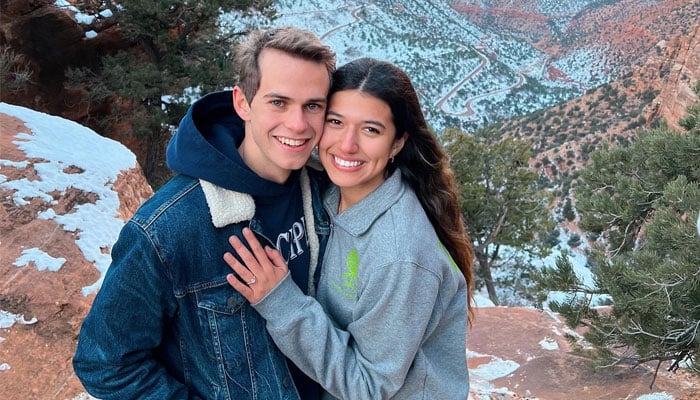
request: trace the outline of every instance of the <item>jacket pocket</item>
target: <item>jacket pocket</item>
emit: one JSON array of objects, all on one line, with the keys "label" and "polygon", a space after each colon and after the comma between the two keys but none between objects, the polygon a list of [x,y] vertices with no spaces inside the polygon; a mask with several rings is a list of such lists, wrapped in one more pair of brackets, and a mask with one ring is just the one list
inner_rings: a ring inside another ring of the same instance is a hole
[{"label": "jacket pocket", "polygon": [[195,290],[197,304],[198,308],[204,310],[225,315],[233,315],[246,305],[246,300],[225,281],[224,284],[220,284]]}]

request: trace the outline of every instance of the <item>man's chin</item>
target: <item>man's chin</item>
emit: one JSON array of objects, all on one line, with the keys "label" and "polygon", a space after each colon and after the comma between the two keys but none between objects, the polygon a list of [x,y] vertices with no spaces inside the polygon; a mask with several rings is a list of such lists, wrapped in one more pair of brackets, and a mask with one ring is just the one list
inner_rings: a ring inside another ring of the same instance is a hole
[{"label": "man's chin", "polygon": [[306,155],[308,156],[297,158],[299,159],[290,160],[282,164],[280,164],[280,167],[289,170],[298,170],[305,166],[307,161],[310,157],[310,154]]}]

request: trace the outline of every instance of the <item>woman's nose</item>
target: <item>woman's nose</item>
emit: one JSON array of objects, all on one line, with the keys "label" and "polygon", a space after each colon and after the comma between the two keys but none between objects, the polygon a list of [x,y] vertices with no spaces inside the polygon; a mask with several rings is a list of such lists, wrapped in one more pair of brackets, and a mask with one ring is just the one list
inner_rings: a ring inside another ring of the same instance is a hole
[{"label": "woman's nose", "polygon": [[342,139],[340,147],[343,152],[350,153],[355,153],[358,149],[356,134],[353,129],[347,129],[344,133]]}]

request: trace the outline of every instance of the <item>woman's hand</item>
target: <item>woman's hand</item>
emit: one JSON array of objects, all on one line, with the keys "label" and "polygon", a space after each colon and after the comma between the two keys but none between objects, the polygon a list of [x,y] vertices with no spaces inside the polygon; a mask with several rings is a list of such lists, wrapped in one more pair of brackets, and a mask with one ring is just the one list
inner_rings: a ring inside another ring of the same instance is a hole
[{"label": "woman's hand", "polygon": [[246,248],[237,236],[230,236],[229,241],[235,251],[245,264],[241,264],[230,252],[224,253],[224,260],[238,275],[240,279],[233,274],[227,274],[227,280],[230,285],[252,304],[259,302],[286,276],[288,268],[282,256],[278,251],[267,246],[263,248],[253,232],[248,228],[243,228],[243,235],[250,246],[252,252]]}]

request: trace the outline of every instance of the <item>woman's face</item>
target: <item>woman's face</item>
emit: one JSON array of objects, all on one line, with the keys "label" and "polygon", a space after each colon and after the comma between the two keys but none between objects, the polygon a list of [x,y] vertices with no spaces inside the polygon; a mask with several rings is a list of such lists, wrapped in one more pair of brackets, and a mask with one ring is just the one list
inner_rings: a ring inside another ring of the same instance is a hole
[{"label": "woman's face", "polygon": [[379,186],[385,179],[384,171],[391,157],[396,155],[402,149],[405,139],[405,134],[400,140],[395,141],[396,132],[389,105],[380,99],[356,90],[345,90],[334,93],[330,100],[322,137],[319,144],[319,156],[330,178],[341,190],[341,202],[346,208],[360,200]]}]

